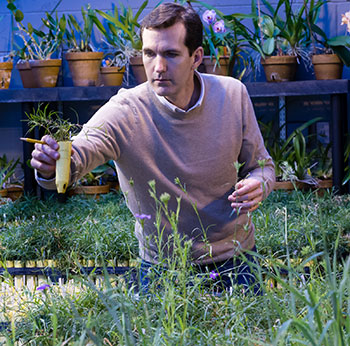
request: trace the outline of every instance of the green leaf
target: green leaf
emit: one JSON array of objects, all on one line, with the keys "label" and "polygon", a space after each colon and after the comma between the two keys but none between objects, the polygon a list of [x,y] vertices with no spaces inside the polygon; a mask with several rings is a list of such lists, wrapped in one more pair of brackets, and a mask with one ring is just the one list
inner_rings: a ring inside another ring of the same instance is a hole
[{"label": "green leaf", "polygon": [[266,39],[263,45],[263,52],[267,55],[271,55],[273,53],[275,46],[275,40],[272,36],[271,38]]},{"label": "green leaf", "polygon": [[75,29],[79,34],[80,32],[81,34],[82,30],[79,25],[74,16],[70,14],[68,18],[69,25],[70,23]]},{"label": "green leaf", "polygon": [[350,47],[350,36],[337,36],[328,40],[328,44],[331,46],[344,46],[349,45]]},{"label": "green leaf", "polygon": [[16,9],[15,15],[15,19],[17,22],[21,22],[23,20],[24,16],[22,12],[23,11],[17,10]]},{"label": "green leaf", "polygon": [[148,0],[144,1],[142,5],[140,7],[134,18],[135,21],[137,21],[140,15],[144,9],[147,5],[148,4]]},{"label": "green leaf", "polygon": [[28,23],[28,31],[31,35],[32,34],[34,30],[32,24],[30,23]]},{"label": "green leaf", "polygon": [[338,56],[346,66],[350,66],[350,50],[343,46],[333,46],[332,48],[333,50]]},{"label": "green leaf", "polygon": [[17,8],[16,7],[13,3],[9,3],[7,6],[7,8],[11,11],[16,11]]},{"label": "green leaf", "polygon": [[275,26],[271,18],[267,16],[264,16],[261,24],[263,33],[267,36],[269,37],[273,37],[275,29]]},{"label": "green leaf", "polygon": [[327,36],[323,30],[318,26],[312,23],[311,22],[311,27],[312,31],[319,35],[326,41],[328,40]]},{"label": "green leaf", "polygon": [[64,33],[66,29],[66,18],[64,14],[60,19],[59,24],[59,29]]}]

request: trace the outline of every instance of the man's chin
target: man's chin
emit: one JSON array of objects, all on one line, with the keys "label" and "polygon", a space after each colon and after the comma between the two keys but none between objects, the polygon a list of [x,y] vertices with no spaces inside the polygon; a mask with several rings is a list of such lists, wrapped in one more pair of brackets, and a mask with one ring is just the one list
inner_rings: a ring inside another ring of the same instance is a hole
[{"label": "man's chin", "polygon": [[170,92],[169,88],[165,87],[161,87],[152,85],[152,87],[155,93],[159,96],[169,96],[170,94]]}]

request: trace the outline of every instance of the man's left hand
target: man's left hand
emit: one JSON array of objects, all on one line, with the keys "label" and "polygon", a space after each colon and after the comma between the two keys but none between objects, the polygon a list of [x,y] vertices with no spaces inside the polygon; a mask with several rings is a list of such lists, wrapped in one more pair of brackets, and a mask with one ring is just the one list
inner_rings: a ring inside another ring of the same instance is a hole
[{"label": "man's left hand", "polygon": [[255,178],[249,178],[241,180],[237,183],[235,187],[235,191],[227,198],[231,203],[231,207],[237,210],[238,214],[244,213],[251,212],[255,210],[259,207],[260,203],[263,199],[263,183]]}]

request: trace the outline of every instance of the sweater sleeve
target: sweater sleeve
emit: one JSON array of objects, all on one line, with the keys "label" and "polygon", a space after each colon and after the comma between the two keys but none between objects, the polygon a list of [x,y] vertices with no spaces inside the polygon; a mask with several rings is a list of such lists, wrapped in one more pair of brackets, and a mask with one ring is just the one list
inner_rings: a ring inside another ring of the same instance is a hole
[{"label": "sweater sleeve", "polygon": [[[82,130],[77,136],[73,137],[72,147],[74,151],[71,161],[71,176],[69,186],[74,183],[97,166],[101,165],[111,159],[117,161],[122,154],[122,149],[131,139],[135,132],[135,118],[130,110],[128,103],[123,101],[122,97],[116,95],[96,112],[90,120],[84,125]],[[39,177],[36,171],[36,178],[39,185],[47,189],[55,189],[55,179],[46,180]]]},{"label": "sweater sleeve", "polygon": [[[252,103],[245,86],[242,84],[241,98],[242,98],[242,145],[239,157],[239,162],[244,163],[239,174],[240,178],[252,177],[262,182],[265,188],[264,198],[266,198],[272,190],[275,182],[275,173],[273,160],[266,150],[264,143],[256,118]],[[263,165],[261,160],[264,160]]]}]

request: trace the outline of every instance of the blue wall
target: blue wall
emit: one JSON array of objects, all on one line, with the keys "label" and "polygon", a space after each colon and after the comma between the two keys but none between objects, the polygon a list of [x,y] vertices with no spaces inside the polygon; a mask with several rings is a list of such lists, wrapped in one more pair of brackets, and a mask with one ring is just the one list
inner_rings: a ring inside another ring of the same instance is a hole
[{"label": "blue wall", "polygon": [[[78,18],[81,18],[81,7],[90,2],[92,8],[97,8],[103,10],[110,10],[113,4],[118,2],[99,0],[63,0],[59,3],[59,0],[16,0],[16,6],[24,12],[24,23],[30,22],[35,27],[40,27],[41,23],[40,18],[45,15],[45,11],[51,11],[58,5],[57,10],[59,14],[70,13],[74,15]],[[350,1],[330,0],[322,9],[319,22],[328,35],[340,35],[345,33],[346,27],[340,25],[341,21],[341,14],[350,10]],[[10,11],[6,8],[7,0],[0,0],[0,57],[10,51],[12,46],[13,28],[14,24],[11,20]],[[237,13],[250,13],[250,0],[233,1],[231,0],[207,0],[206,2],[216,7],[226,14]],[[120,1],[136,11],[143,1],[141,0]],[[159,0],[149,0],[149,3],[142,16],[148,13],[155,5],[159,3]],[[19,79],[18,73],[15,72],[11,87],[21,87],[21,83]],[[294,0],[294,6],[297,10],[302,4],[303,0]],[[343,78],[350,78],[350,69],[345,67]],[[97,44],[100,40],[100,36],[99,32],[95,32],[94,40]],[[15,41],[21,44],[21,40],[15,36]],[[271,4],[276,4],[278,0],[270,0]]]}]

